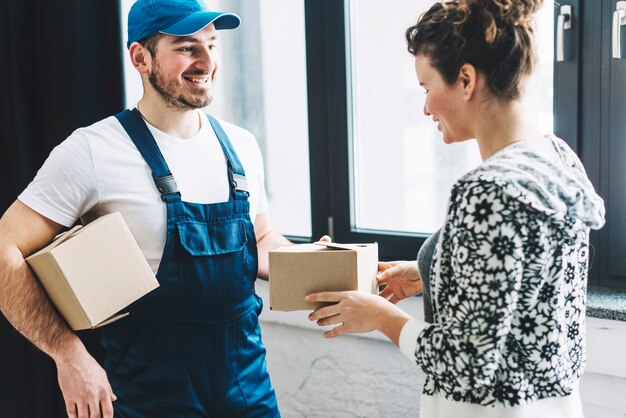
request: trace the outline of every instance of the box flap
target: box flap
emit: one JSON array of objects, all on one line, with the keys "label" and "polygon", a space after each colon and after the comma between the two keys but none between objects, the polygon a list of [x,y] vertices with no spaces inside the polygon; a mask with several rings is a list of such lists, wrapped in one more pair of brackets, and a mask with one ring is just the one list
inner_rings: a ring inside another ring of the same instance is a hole
[{"label": "box flap", "polygon": [[106,320],[90,328],[93,329],[98,328],[107,325],[116,321],[129,315],[128,311],[127,313],[123,313],[114,315]]},{"label": "box flap", "polygon": [[361,248],[367,248],[373,246],[377,246],[377,243],[352,244],[343,244],[332,242],[317,241],[313,244],[316,245],[334,249],[353,250],[357,250]]},{"label": "box flap", "polygon": [[270,251],[270,253],[302,253],[323,251],[326,249],[322,246],[320,246],[313,244],[299,244],[295,245],[291,245],[279,247],[275,249]]},{"label": "box flap", "polygon": [[38,251],[32,254],[26,258],[26,261],[43,253],[48,252],[62,243],[77,233],[81,228],[82,230],[82,225],[76,225],[69,230],[55,236],[52,242]]}]

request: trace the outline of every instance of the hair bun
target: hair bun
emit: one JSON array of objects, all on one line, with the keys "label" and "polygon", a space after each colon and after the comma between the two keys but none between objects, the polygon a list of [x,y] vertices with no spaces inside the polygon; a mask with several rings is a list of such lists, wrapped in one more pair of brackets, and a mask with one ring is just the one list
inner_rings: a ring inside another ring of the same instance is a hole
[{"label": "hair bun", "polygon": [[533,32],[533,19],[535,14],[542,5],[543,0],[453,0],[446,3],[445,8],[451,8],[456,9],[461,18],[455,22],[458,31],[461,31],[464,24],[470,19],[478,19],[481,23],[484,33],[484,39],[487,44],[492,44],[496,39],[500,31],[505,27],[519,27],[531,33]]},{"label": "hair bun", "polygon": [[479,10],[483,10],[492,14],[495,19],[515,26],[530,27],[535,14],[543,4],[543,0],[461,0],[460,3],[466,2],[470,6],[472,2],[477,5]]},{"label": "hair bun", "polygon": [[414,55],[423,54],[429,58],[434,68],[441,73],[446,83],[450,85],[457,81],[461,66],[466,63],[474,65],[478,71],[485,76],[488,88],[493,95],[503,100],[514,100],[520,97],[523,80],[531,74],[536,62],[533,22],[534,15],[542,5],[543,0],[440,0],[419,18],[417,23],[406,30],[408,51]]}]

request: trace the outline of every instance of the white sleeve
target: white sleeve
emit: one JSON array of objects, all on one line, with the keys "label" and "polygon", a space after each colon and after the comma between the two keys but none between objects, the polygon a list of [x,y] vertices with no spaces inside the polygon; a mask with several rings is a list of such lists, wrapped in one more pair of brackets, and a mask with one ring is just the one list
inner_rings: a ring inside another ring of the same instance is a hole
[{"label": "white sleeve", "polygon": [[33,180],[18,197],[21,202],[35,211],[49,219],[67,227],[72,226],[80,217],[97,203],[98,199],[97,181],[95,174],[93,159],[88,139],[84,133],[79,129],[53,150],[38,172]]},{"label": "white sleeve", "polygon": [[415,352],[417,347],[417,340],[419,335],[428,324],[426,322],[413,318],[405,323],[401,331],[399,339],[399,350],[410,360],[415,362],[416,358]]},{"label": "white sleeve", "polygon": [[259,180],[260,184],[259,193],[259,201],[258,205],[257,214],[264,213],[269,210],[269,204],[267,198],[265,186],[264,164],[263,161],[262,156],[259,149],[259,154],[260,166],[259,175],[260,179]]},{"label": "white sleeve", "polygon": [[253,160],[256,178],[259,187],[258,192],[258,202],[256,214],[264,213],[268,211],[269,205],[266,193],[265,180],[265,172],[263,156],[260,148],[255,136],[252,133],[248,132],[251,139],[250,149],[251,151],[250,155]]}]

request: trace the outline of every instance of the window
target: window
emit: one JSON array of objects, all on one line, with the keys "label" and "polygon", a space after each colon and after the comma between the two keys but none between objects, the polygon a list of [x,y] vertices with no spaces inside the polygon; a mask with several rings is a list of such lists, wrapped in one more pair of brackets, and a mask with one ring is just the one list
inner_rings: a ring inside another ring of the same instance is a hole
[{"label": "window", "polygon": [[[239,29],[222,35],[223,69],[212,113],[250,129],[257,137],[265,157],[268,193],[273,221],[278,231],[312,240],[330,232],[338,242],[379,242],[380,259],[413,259],[424,239],[442,225],[451,184],[480,161],[473,143],[445,146],[430,120],[422,115],[424,96],[416,81],[411,55],[406,52],[404,32],[433,1],[429,0],[391,0],[384,2],[369,0],[220,0],[208,5],[239,12],[245,24]],[[590,285],[626,289],[626,165],[621,161],[626,153],[626,58],[613,58],[614,21],[618,24],[624,49],[626,27],[615,13],[620,4],[617,0],[564,0],[557,3],[546,0],[536,19],[536,34],[540,64],[528,83],[524,99],[528,113],[546,133],[553,131],[576,150],[607,207],[607,227],[592,236]],[[558,36],[555,30],[560,16],[568,5],[571,27]],[[554,55],[556,39],[563,39],[563,61],[557,61]],[[132,98],[131,82],[126,88]]]},{"label": "window", "polygon": [[[441,225],[450,184],[478,161],[473,147],[443,146],[428,119],[422,116],[423,97],[412,73],[411,56],[405,52],[403,32],[432,1],[397,0],[382,3],[371,0],[307,0],[306,7],[311,161],[325,162],[312,165],[313,225],[314,236],[330,230],[337,241],[354,242],[378,241],[381,259],[413,259],[425,237]],[[581,158],[595,187],[605,199],[607,210],[607,227],[591,234],[592,254],[591,285],[626,289],[626,167],[621,160],[626,153],[626,119],[621,116],[626,110],[626,59],[612,58],[614,22],[623,22],[615,12],[622,4],[615,0],[592,2],[570,0],[557,3],[546,1],[536,20],[536,36],[540,62],[526,89],[525,101],[528,113],[545,132],[553,131],[568,142]],[[569,6],[571,27],[563,32],[564,61],[555,61],[556,26],[563,6]],[[626,27],[619,24],[623,48]]]},{"label": "window", "polygon": [[[395,0],[382,3],[376,0],[351,0],[346,3],[347,72],[348,89],[349,147],[351,163],[351,227],[358,230],[380,230],[431,233],[440,228],[443,223],[450,189],[457,179],[481,162],[475,141],[446,145],[432,121],[423,114],[425,96],[423,88],[418,85],[414,71],[413,58],[407,51],[404,35],[404,30],[415,23],[418,17],[432,6],[432,0]],[[553,72],[552,65],[553,7],[548,3],[537,16],[539,65],[527,86],[525,100],[530,119],[538,120],[544,132],[553,132],[552,92]]]}]

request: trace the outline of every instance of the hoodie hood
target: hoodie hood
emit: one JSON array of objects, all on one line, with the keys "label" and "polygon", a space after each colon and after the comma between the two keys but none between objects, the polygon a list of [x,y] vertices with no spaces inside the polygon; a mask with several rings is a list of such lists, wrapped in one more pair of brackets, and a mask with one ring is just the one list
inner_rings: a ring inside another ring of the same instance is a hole
[{"label": "hoodie hood", "polygon": [[579,158],[563,140],[554,136],[547,136],[539,139],[521,141],[509,146],[487,159],[477,168],[465,176],[463,180],[477,179],[495,182],[502,185],[506,193],[558,221],[578,221],[593,229],[600,229],[605,224],[605,212],[604,201],[596,192],[587,175]]}]

